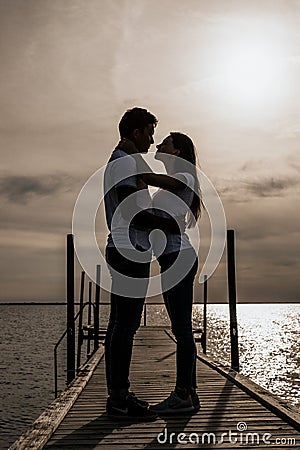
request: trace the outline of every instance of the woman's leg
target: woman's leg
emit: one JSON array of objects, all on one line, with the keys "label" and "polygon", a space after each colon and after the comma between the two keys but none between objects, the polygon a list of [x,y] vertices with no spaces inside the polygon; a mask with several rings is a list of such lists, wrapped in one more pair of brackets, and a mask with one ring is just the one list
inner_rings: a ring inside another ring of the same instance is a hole
[{"label": "woman's leg", "polygon": [[[177,285],[165,292],[163,296],[171,322],[173,332],[177,341],[177,352],[176,356],[177,360],[176,367],[177,367],[176,386],[177,388],[186,390],[190,392],[192,388],[196,388],[196,348],[192,328],[193,284],[197,269],[198,264],[197,257],[189,272]],[[164,277],[163,272],[173,264],[176,254],[165,255],[158,260],[161,266],[162,278]],[[162,283],[164,286],[164,279]]]}]

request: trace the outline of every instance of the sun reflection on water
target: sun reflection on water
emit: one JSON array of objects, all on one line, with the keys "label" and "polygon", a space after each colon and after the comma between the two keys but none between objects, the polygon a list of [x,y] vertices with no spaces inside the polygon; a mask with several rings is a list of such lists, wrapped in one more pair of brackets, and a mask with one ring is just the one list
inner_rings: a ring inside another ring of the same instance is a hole
[{"label": "sun reflection on water", "polygon": [[[300,304],[237,304],[240,363],[240,373],[250,378],[255,382],[294,406],[300,407],[300,374],[299,370],[300,364],[299,344],[300,324]],[[215,360],[226,365],[230,365],[229,308],[227,304],[209,304],[207,310],[207,354]],[[165,310],[163,306],[152,311],[151,318],[157,324],[169,324]],[[202,305],[194,305],[193,318],[193,324],[194,328],[202,327],[203,320],[202,313]],[[200,346],[197,351],[201,351]]]},{"label": "sun reflection on water", "polygon": [[[240,371],[243,375],[248,376],[254,381],[263,387],[294,405],[300,405],[300,375],[299,371],[300,361],[298,340],[300,332],[300,305],[296,304],[242,304],[237,306],[240,361]],[[229,313],[228,305],[215,305],[208,305],[208,335],[207,354],[216,360],[229,364],[230,358]],[[194,315],[194,322],[198,327],[201,323],[202,309],[198,307]]]}]

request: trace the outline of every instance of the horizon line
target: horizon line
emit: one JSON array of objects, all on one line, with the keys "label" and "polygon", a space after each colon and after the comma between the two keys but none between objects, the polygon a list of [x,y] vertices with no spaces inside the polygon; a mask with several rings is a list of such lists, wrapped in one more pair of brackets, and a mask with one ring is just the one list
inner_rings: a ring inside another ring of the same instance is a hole
[{"label": "horizon line", "polygon": [[[62,302],[50,301],[9,301],[1,302],[0,300],[0,305],[67,305],[66,301]],[[290,300],[286,301],[282,300],[271,301],[265,300],[267,301],[237,301],[237,304],[295,304],[300,303],[300,300]],[[207,304],[228,304],[229,306],[229,301],[211,301]],[[158,304],[164,305],[164,302],[156,302],[146,301],[147,304],[160,305]],[[198,300],[193,302],[195,304],[203,304],[203,301]],[[100,301],[100,304],[110,304],[110,301]],[[76,305],[80,305],[80,301],[75,301],[74,304]]]}]

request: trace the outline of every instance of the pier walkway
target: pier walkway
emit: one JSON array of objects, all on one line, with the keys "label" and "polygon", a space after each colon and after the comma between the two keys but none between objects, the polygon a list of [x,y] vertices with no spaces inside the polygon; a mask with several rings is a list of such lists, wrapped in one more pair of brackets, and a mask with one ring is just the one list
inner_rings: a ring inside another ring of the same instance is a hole
[{"label": "pier walkway", "polygon": [[[198,390],[202,406],[196,414],[159,418],[154,422],[142,423],[116,422],[105,415],[106,393],[103,348],[95,356],[97,360],[93,371],[84,375],[89,378],[80,394],[76,395],[76,382],[72,391],[64,400],[56,400],[56,408],[60,401],[57,414],[54,409],[48,416],[48,424],[38,419],[33,429],[19,439],[11,448],[20,450],[29,448],[50,450],[77,449],[87,450],[91,449],[120,450],[147,449],[209,448],[216,449],[300,449],[300,416],[269,393],[235,372],[215,365],[211,360],[200,353],[197,363],[197,376]],[[141,327],[136,335],[131,370],[132,389],[136,395],[152,403],[158,402],[165,398],[174,387],[175,375],[175,354],[176,346],[169,329],[165,327]],[[77,397],[66,414],[61,406],[62,402],[67,405],[72,395]],[[50,437],[49,427],[57,428]],[[38,440],[44,433],[44,442]],[[52,420],[61,422],[54,426]]]}]

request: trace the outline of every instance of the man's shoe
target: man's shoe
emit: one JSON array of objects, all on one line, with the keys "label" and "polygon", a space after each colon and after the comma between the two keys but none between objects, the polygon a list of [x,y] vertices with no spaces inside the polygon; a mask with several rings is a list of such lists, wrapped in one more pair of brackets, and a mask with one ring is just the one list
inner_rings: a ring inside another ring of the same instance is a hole
[{"label": "man's shoe", "polygon": [[155,405],[150,406],[150,410],[158,414],[174,414],[187,413],[194,412],[195,410],[192,402],[191,395],[188,395],[186,399],[181,399],[175,391],[172,391],[169,397],[163,401]]},{"label": "man's shoe", "polygon": [[136,397],[135,393],[130,391],[128,392],[128,396],[131,396],[141,407],[148,408],[149,404],[148,402],[140,399]]},{"label": "man's shoe", "polygon": [[123,399],[117,400],[113,400],[109,396],[107,400],[106,410],[109,417],[120,420],[148,421],[152,421],[157,419],[157,414],[154,412],[149,410],[149,408],[141,406],[136,400],[135,396],[129,395]]}]

